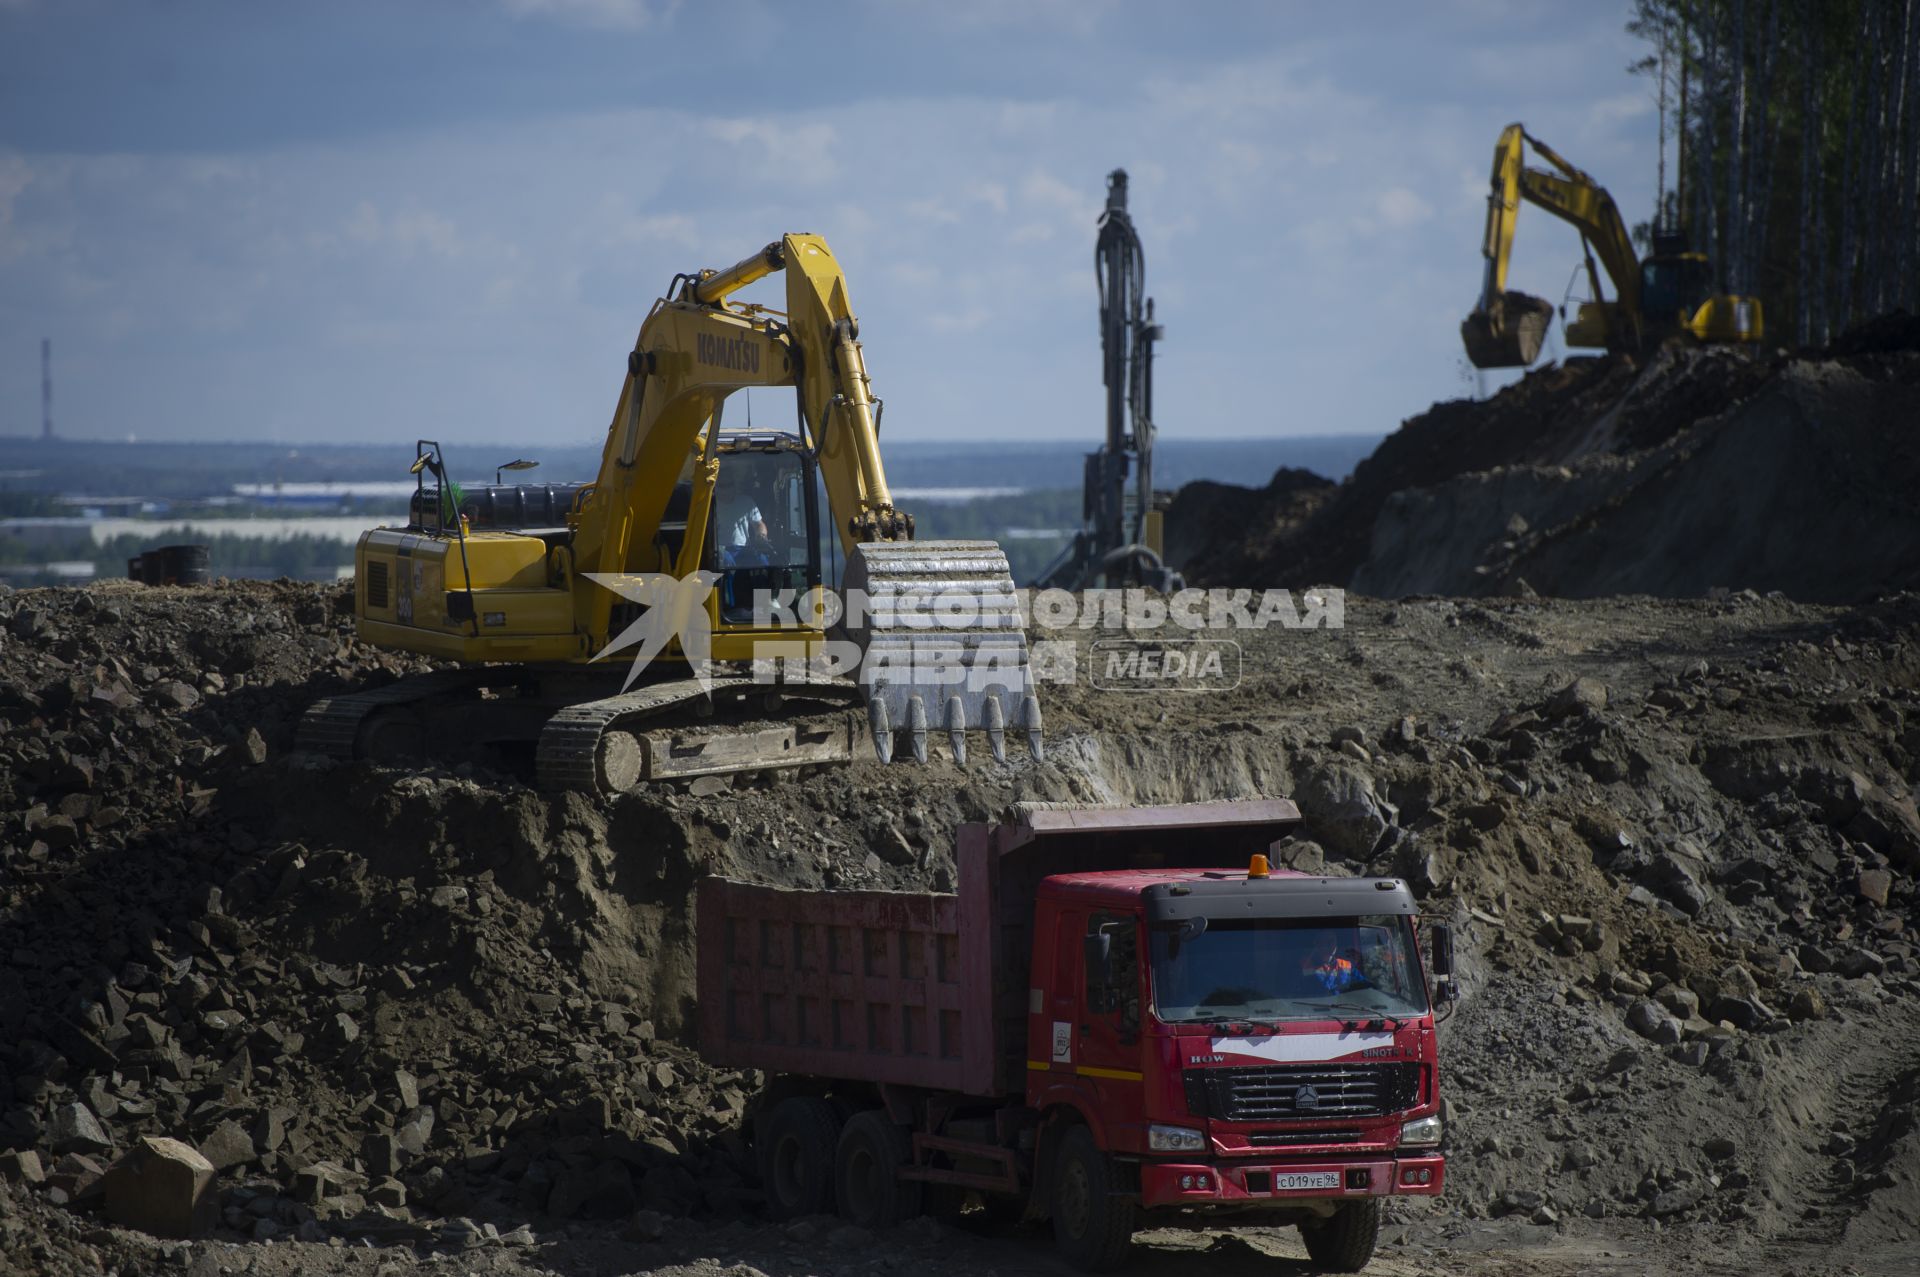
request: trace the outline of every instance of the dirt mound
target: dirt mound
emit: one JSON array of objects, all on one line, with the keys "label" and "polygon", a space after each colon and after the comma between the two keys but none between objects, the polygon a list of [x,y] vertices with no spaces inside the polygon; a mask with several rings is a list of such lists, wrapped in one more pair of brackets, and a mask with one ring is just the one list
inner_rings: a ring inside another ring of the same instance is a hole
[{"label": "dirt mound", "polygon": [[[1185,569],[1190,580],[1206,585],[1341,585],[1377,595],[1482,595],[1531,590],[1573,598],[1632,592],[1695,598],[1713,588],[1779,589],[1807,600],[1845,602],[1920,582],[1913,552],[1920,520],[1907,496],[1920,472],[1920,357],[1910,343],[1913,320],[1895,314],[1853,331],[1825,352],[1758,360],[1725,350],[1665,349],[1643,364],[1621,356],[1575,360],[1534,372],[1485,402],[1453,401],[1408,421],[1340,486],[1305,513],[1279,498],[1256,499],[1246,510],[1231,494],[1211,493],[1194,510]],[[1235,525],[1279,526],[1277,536],[1242,538]],[[1238,513],[1233,521],[1209,517],[1213,509]]]},{"label": "dirt mound", "polygon": [[[144,1270],[187,1254],[90,1216],[98,1169],[144,1134],[184,1138],[220,1166],[221,1239],[193,1260],[237,1269],[283,1254],[302,1271],[354,1271],[338,1241],[367,1240],[404,1266],[430,1252],[487,1246],[499,1272],[615,1266],[722,1272],[714,1254],[768,1255],[818,1271],[850,1263],[826,1233],[761,1232],[740,1118],[760,1079],[707,1069],[684,1045],[692,994],[690,887],[704,873],[825,886],[950,886],[952,828],[1023,799],[1126,803],[1292,794],[1309,820],[1284,857],[1299,867],[1405,875],[1431,912],[1460,924],[1469,996],[1443,1031],[1454,1158],[1445,1199],[1399,1213],[1398,1246],[1485,1249],[1542,1234],[1576,1244],[1654,1248],[1671,1269],[1733,1253],[1867,1261],[1913,1243],[1920,974],[1913,941],[1920,869],[1920,598],[1836,611],[1744,596],[1717,603],[1351,602],[1345,630],[1247,635],[1247,675],[1234,695],[1167,699],[1063,686],[1047,704],[1054,746],[1042,765],[849,769],[711,794],[654,791],[596,807],[469,766],[419,776],[292,753],[296,715],[316,695],[390,678],[404,666],[351,640],[340,590],[284,585],[0,593],[0,953],[0,1069],[12,1086],[0,1138],[0,1250],[52,1271]],[[887,1243],[956,1271],[1028,1263],[1018,1242],[974,1242],[932,1226]]]},{"label": "dirt mound", "polygon": [[1209,481],[1194,482],[1179,489],[1166,515],[1168,561],[1192,565],[1204,562],[1205,570],[1224,578],[1234,578],[1250,564],[1268,561],[1339,489],[1339,485],[1313,472],[1282,466],[1262,490]]}]

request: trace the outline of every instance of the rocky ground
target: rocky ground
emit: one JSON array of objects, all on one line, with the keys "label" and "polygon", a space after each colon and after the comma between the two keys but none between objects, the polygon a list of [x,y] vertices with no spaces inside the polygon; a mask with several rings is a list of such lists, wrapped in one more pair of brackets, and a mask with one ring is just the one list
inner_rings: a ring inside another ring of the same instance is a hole
[{"label": "rocky ground", "polygon": [[[1180,697],[1059,687],[1048,697],[1048,761],[846,769],[711,792],[654,791],[599,805],[537,794],[506,773],[468,765],[421,774],[325,763],[292,750],[297,715],[315,696],[389,679],[409,667],[352,640],[348,595],[335,587],[242,583],[189,592],[119,586],[0,594],[0,1072],[11,1080],[0,1146],[0,1256],[20,1272],[396,1272],[440,1264],[506,1273],[1059,1270],[1042,1234],[995,1236],[968,1216],[874,1240],[821,1220],[779,1230],[761,1222],[739,1119],[759,1079],[707,1069],[690,1050],[692,883],[709,872],[801,885],[947,886],[953,826],[1028,799],[1126,803],[1291,794],[1308,820],[1284,858],[1302,868],[1399,873],[1460,930],[1468,996],[1443,1030],[1454,1155],[1446,1197],[1399,1211],[1379,1272],[1901,1272],[1920,1254],[1920,978],[1914,939],[1920,865],[1920,597],[1828,609],[1743,593],[1717,601],[1349,600],[1345,629],[1244,634],[1245,676],[1236,691]],[[169,1243],[108,1225],[98,1212],[98,1175],[143,1135],[184,1139],[219,1168],[220,1226],[208,1240]],[[1293,1233],[1152,1236],[1139,1271],[1171,1273],[1200,1250],[1221,1271],[1305,1271]]]}]

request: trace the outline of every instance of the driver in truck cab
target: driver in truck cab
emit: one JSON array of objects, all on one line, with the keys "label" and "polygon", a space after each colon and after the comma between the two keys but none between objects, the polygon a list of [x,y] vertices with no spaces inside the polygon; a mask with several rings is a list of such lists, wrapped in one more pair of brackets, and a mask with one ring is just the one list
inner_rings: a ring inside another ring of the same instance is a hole
[{"label": "driver in truck cab", "polygon": [[1341,950],[1339,933],[1330,929],[1321,929],[1312,933],[1299,964],[1300,971],[1308,984],[1315,987],[1315,992],[1342,993],[1364,981],[1354,949]]}]

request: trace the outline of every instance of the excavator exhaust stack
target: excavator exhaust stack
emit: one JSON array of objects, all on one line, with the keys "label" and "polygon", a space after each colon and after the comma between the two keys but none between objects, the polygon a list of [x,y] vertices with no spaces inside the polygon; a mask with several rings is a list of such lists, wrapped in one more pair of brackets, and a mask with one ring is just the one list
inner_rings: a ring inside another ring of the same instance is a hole
[{"label": "excavator exhaust stack", "polygon": [[1475,309],[1461,324],[1461,335],[1470,361],[1476,368],[1491,369],[1530,366],[1539,355],[1554,313],[1553,305],[1544,299],[1516,291],[1506,291],[1489,307]]}]

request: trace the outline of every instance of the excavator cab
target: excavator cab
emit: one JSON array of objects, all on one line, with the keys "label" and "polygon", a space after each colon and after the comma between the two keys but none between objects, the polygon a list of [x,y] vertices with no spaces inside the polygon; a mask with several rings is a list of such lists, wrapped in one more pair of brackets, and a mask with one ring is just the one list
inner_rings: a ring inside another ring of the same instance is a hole
[{"label": "excavator cab", "polygon": [[1703,254],[1688,252],[1657,253],[1642,263],[1641,301],[1651,331],[1656,333],[1685,323],[1708,301],[1714,291],[1710,265]]},{"label": "excavator cab", "polygon": [[1762,310],[1758,298],[1717,292],[1707,256],[1691,250],[1684,234],[1661,233],[1654,236],[1654,253],[1642,265],[1642,307],[1646,319],[1648,340],[1656,342],[1680,334],[1705,343],[1754,343],[1764,337]]},{"label": "excavator cab", "polygon": [[722,439],[704,565],[716,575],[714,600],[722,627],[754,624],[757,597],[798,597],[821,583],[821,545],[812,457],[798,438],[784,433]]}]

